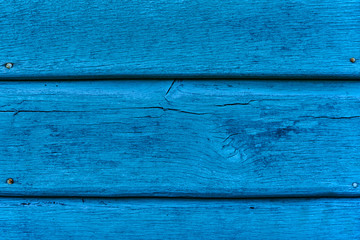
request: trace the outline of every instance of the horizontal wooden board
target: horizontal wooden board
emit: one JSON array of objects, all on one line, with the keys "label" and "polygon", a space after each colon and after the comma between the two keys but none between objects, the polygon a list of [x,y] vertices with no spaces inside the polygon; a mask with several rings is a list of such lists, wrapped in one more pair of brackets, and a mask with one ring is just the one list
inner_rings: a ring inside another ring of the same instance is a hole
[{"label": "horizontal wooden board", "polygon": [[0,199],[0,234],[2,239],[55,239],[199,239],[360,239],[359,227],[360,203],[357,199],[299,199],[277,200],[204,200],[124,199],[118,200],[96,199]]},{"label": "horizontal wooden board", "polygon": [[[194,1],[174,0],[160,0],[154,1],[144,0],[130,1],[79,0],[70,2],[60,0],[46,1],[42,0],[30,1],[9,0],[2,3],[0,30],[0,59],[4,65],[0,66],[0,79],[21,78],[81,78],[112,77],[171,77],[175,76],[206,77],[301,77],[358,78],[360,71],[358,62],[352,63],[348,60],[353,57],[360,60],[360,5],[358,0],[317,0],[275,1],[198,0]],[[8,69],[4,66],[8,62],[13,64],[13,68]]]},{"label": "horizontal wooden board", "polygon": [[[360,182],[360,82],[329,81],[188,81],[114,81],[50,82],[0,82],[0,195],[5,196],[159,196],[228,197],[308,196],[360,196],[360,188],[354,188],[353,183]],[[14,184],[6,184],[8,178],[14,178]]]}]

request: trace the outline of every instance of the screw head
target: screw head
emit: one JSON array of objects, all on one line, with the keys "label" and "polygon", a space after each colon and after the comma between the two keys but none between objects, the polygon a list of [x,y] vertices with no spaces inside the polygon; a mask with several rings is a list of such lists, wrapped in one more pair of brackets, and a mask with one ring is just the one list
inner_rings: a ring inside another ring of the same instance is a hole
[{"label": "screw head", "polygon": [[354,58],[350,58],[350,62],[355,63],[356,61],[356,59]]},{"label": "screw head", "polygon": [[6,63],[5,66],[7,69],[11,69],[13,67],[13,63]]},{"label": "screw head", "polygon": [[359,187],[358,186],[358,183],[354,182],[353,184],[352,182],[352,186],[355,188]]},{"label": "screw head", "polygon": [[9,180],[8,178],[6,182],[9,184],[13,184],[14,182],[15,181],[11,178],[9,178]]}]

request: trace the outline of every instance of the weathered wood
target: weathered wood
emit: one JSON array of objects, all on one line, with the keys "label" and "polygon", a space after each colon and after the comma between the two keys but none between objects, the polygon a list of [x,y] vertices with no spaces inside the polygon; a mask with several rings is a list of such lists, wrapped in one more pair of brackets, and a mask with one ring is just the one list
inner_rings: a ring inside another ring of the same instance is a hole
[{"label": "weathered wood", "polygon": [[[62,82],[0,82],[0,178],[1,182],[0,195],[7,196],[17,195],[38,196],[180,196],[209,197],[324,196],[360,196],[359,188],[352,187],[352,182],[360,182],[360,82],[284,81],[126,81]],[[6,183],[6,178],[13,178],[15,182],[11,185]]]},{"label": "weathered wood", "polygon": [[[19,78],[82,78],[105,77],[156,77],[186,76],[197,77],[272,77],[335,77],[358,78],[360,71],[358,62],[350,63],[350,57],[360,59],[360,6],[358,0],[324,0],[270,1],[256,0],[252,1],[218,0],[177,1],[169,0],[148,1],[150,0],[125,1],[81,0],[69,2],[60,0],[46,1],[19,1],[9,0],[2,3],[0,30],[0,58],[3,65],[0,69],[0,79]],[[13,63],[13,68],[8,69],[4,66],[8,62]]]},{"label": "weathered wood", "polygon": [[277,200],[205,200],[123,199],[117,200],[99,199],[0,199],[0,234],[2,239],[72,239],[216,239],[360,239],[359,227],[360,203],[357,199],[299,199]]}]

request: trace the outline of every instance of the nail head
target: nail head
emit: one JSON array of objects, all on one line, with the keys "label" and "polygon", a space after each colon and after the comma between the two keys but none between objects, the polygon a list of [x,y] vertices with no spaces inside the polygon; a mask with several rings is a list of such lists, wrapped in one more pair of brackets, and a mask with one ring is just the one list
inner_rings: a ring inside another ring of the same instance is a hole
[{"label": "nail head", "polygon": [[11,69],[13,66],[13,64],[11,63],[6,63],[5,66],[7,69]]},{"label": "nail head", "polygon": [[11,178],[7,179],[7,181],[8,184],[13,184],[14,182],[15,181]]},{"label": "nail head", "polygon": [[355,182],[351,185],[355,188],[359,187],[358,186],[358,183]]},{"label": "nail head", "polygon": [[350,58],[350,62],[355,63],[356,61],[356,59],[354,58]]}]

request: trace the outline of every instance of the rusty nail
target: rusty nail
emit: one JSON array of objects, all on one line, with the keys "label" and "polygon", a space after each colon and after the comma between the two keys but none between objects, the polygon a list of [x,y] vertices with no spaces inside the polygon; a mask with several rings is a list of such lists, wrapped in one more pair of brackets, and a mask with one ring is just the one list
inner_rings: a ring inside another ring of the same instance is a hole
[{"label": "rusty nail", "polygon": [[6,182],[9,184],[13,184],[14,182],[15,181],[11,178],[9,178],[9,180],[8,178]]},{"label": "rusty nail", "polygon": [[11,69],[13,67],[13,63],[6,63],[5,66],[7,69]]},{"label": "rusty nail", "polygon": [[350,62],[355,63],[356,61],[356,59],[354,58],[350,58]]}]

